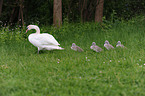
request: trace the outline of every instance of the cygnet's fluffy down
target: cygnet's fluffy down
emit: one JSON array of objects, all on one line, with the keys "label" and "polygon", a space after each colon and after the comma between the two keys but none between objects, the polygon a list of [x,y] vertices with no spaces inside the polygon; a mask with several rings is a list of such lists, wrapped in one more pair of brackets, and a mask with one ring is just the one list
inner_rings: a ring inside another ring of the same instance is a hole
[{"label": "cygnet's fluffy down", "polygon": [[126,48],[122,43],[121,45],[121,41],[118,41],[116,47]]},{"label": "cygnet's fluffy down", "polygon": [[107,50],[114,49],[114,48],[110,43],[109,45],[109,41],[106,40],[104,46]]},{"label": "cygnet's fluffy down", "polygon": [[71,49],[77,51],[82,52],[85,51],[74,43],[72,43]]},{"label": "cygnet's fluffy down", "polygon": [[97,46],[95,42],[93,42],[91,47],[90,48],[95,51],[97,52],[101,52],[102,51],[102,47],[101,49],[99,46]]}]

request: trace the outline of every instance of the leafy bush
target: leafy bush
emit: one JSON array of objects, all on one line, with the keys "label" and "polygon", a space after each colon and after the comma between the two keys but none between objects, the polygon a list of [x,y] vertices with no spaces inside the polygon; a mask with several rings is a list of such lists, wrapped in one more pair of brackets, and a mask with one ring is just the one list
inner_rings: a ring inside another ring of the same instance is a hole
[{"label": "leafy bush", "polygon": [[14,41],[17,42],[22,42],[20,41],[25,40],[24,36],[23,29],[21,29],[18,27],[14,28],[16,29],[11,29],[8,27],[4,27],[0,28],[2,29],[0,32],[0,42],[3,43]]},{"label": "leafy bush", "polygon": [[[84,38],[85,36],[88,40],[96,36],[93,34],[97,34],[94,32],[98,32],[102,34],[107,33],[109,34],[109,31],[113,28],[118,28],[118,26],[121,27],[127,26],[131,26],[135,24],[138,25],[138,24],[142,24],[143,19],[144,21],[144,16],[137,16],[136,18],[132,18],[132,19],[128,21],[122,20],[121,21],[117,20],[113,21],[114,19],[111,21],[106,20],[104,16],[103,23],[99,24],[99,23],[90,22],[82,23],[68,23],[68,20],[66,19],[63,24],[60,28],[57,28],[53,26],[40,25],[40,26],[38,25],[40,28],[41,33],[47,33],[51,34],[58,40],[62,41],[67,40],[69,41],[70,39],[75,41],[75,39],[80,39],[80,40]],[[33,30],[30,31],[26,34],[24,34],[26,30],[25,28],[22,28],[18,26],[14,28],[6,27],[2,27],[0,33],[0,42],[5,42],[14,41],[19,42],[27,39],[28,35],[32,33],[30,32],[36,32]]]}]

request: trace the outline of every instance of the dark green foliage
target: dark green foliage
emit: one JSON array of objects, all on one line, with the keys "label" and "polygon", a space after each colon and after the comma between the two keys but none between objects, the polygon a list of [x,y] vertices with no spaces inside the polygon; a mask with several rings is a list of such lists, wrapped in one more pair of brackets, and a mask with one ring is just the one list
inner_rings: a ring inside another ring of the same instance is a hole
[{"label": "dark green foliage", "polygon": [[[104,0],[104,17],[108,20],[119,19],[124,19],[128,20],[136,15],[140,14],[144,14],[145,6],[145,0]],[[48,24],[46,25],[52,24],[53,20],[53,0],[24,0],[24,7],[23,12],[24,10],[23,16],[24,14],[24,20],[26,25],[31,24]],[[95,0],[85,0],[86,1],[84,6],[83,8],[84,0],[66,0],[62,0],[62,14],[63,22],[67,17],[68,21],[68,22],[72,22],[89,21],[94,21],[96,6],[97,5]],[[18,18],[19,6],[18,7],[19,2],[15,2],[15,0],[4,0],[3,6],[2,15],[0,18],[0,21],[3,21],[3,25],[9,22],[12,10],[13,10],[14,7],[16,10],[14,14],[15,14],[15,18],[13,22],[13,23],[17,23]],[[82,18],[81,15],[81,10],[82,12]],[[112,18],[113,15],[113,19]]]},{"label": "dark green foliage", "polygon": [[145,0],[105,0],[104,5],[104,15],[108,18],[106,19],[110,18],[111,15],[115,10],[116,14],[116,15],[118,19],[123,19],[121,18],[128,20],[133,17],[137,15],[141,14],[145,12]]},{"label": "dark green foliage", "polygon": [[38,23],[43,24],[52,24],[53,18],[53,0],[28,0],[30,1],[26,1],[25,0],[24,5],[26,5],[24,9],[25,10],[25,14],[23,15],[25,15],[25,19],[26,23],[35,23],[40,24]]}]

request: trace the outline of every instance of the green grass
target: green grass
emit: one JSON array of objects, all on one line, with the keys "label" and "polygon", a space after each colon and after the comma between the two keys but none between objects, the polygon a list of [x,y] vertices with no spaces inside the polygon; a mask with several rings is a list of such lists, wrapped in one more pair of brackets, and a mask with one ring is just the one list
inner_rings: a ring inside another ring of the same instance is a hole
[{"label": "green grass", "polygon": [[[24,40],[17,42],[12,41],[0,44],[0,96],[144,96],[145,94],[145,45],[145,21],[136,21],[134,22],[125,22],[117,24],[113,24],[111,28],[106,24],[102,27],[98,27],[99,25],[93,23],[77,24],[69,24],[65,25],[60,29],[56,29],[45,27],[42,28],[41,31],[47,32],[48,29],[52,31],[48,33],[53,34],[65,50],[43,51],[38,56],[37,50],[28,40]],[[115,48],[114,50],[107,51],[103,46],[106,39],[114,46],[116,46],[117,41],[121,41],[128,49]],[[99,46],[103,48],[103,52],[98,53],[94,52],[90,49],[91,43],[94,41]],[[70,49],[72,43],[75,43],[85,50],[83,53],[77,52]],[[29,35],[32,31],[28,33]]]}]

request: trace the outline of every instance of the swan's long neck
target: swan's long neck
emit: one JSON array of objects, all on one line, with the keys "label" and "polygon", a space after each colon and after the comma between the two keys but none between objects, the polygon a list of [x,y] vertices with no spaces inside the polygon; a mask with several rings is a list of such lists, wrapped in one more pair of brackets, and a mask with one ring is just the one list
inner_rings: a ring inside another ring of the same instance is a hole
[{"label": "swan's long neck", "polygon": [[34,29],[36,30],[36,34],[40,34],[40,30],[39,27],[36,26]]}]

